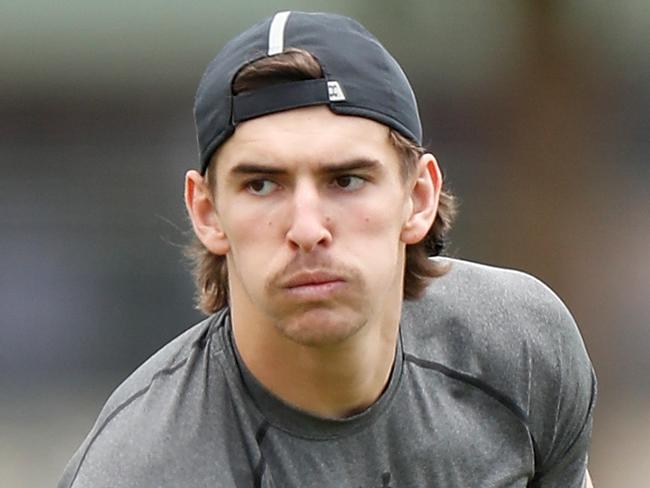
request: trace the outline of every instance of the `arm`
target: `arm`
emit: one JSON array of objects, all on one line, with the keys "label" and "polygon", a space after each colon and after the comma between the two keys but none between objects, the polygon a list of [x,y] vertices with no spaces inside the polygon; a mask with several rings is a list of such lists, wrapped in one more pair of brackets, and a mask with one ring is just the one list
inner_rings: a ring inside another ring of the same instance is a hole
[{"label": "arm", "polygon": [[539,467],[534,481],[531,486],[537,488],[556,488],[573,487],[594,488],[587,467],[587,458],[591,437],[594,401],[596,394],[595,377],[592,376],[591,392],[585,391],[589,389],[586,385],[569,396],[564,396],[564,400],[560,402],[561,407],[558,411],[559,414],[553,427],[548,426],[548,430],[555,431],[548,448],[541,453],[543,461]]},{"label": "arm", "polygon": [[597,394],[597,384],[594,372],[582,339],[573,318],[562,302],[552,293],[541,291],[537,296],[538,308],[534,309],[540,324],[535,338],[540,347],[531,348],[532,362],[531,401],[530,406],[531,432],[538,446],[535,478],[531,485],[537,488],[590,488],[592,484],[587,469],[588,450],[590,445],[594,407]]}]

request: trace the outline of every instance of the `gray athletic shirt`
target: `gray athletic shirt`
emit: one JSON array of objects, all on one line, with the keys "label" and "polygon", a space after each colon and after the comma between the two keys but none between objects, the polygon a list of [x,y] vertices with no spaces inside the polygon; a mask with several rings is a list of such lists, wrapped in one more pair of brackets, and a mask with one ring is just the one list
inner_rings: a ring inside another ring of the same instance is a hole
[{"label": "gray athletic shirt", "polygon": [[366,411],[345,419],[322,419],[287,405],[259,384],[241,362],[233,343],[227,308],[186,331],[143,364],[110,397],[89,434],[66,468],[58,488],[107,487],[301,487],[399,488],[410,487],[583,487],[595,393],[595,376],[576,325],[562,302],[544,284],[524,273],[453,260],[450,273],[432,282],[422,300],[405,303],[392,375],[382,397]]}]

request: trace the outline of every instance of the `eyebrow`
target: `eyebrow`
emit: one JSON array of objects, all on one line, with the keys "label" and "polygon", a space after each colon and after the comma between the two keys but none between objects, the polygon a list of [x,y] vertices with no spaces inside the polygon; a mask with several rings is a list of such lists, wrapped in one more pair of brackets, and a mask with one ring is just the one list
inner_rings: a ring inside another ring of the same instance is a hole
[{"label": "eyebrow", "polygon": [[[356,170],[364,170],[377,169],[383,166],[379,160],[367,158],[355,158],[338,162],[325,163],[318,166],[318,172],[326,174],[333,174]],[[273,166],[259,163],[247,162],[239,162],[230,171],[231,175],[263,174],[272,175],[283,175],[288,174],[288,170]]]}]

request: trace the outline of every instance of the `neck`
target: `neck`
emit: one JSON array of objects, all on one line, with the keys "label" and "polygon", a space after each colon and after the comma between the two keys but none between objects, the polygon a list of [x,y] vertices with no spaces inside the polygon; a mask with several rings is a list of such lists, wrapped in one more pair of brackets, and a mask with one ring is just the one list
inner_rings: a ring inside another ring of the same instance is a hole
[{"label": "neck", "polygon": [[285,337],[271,324],[261,327],[259,321],[254,328],[249,327],[251,322],[238,316],[236,307],[231,310],[235,343],[244,362],[253,375],[269,390],[284,401],[303,410],[322,417],[343,418],[365,410],[377,400],[389,381],[395,355],[401,306],[401,300],[392,314],[383,314],[381,321],[369,322],[353,336],[339,344],[324,346],[310,346],[297,343]]}]

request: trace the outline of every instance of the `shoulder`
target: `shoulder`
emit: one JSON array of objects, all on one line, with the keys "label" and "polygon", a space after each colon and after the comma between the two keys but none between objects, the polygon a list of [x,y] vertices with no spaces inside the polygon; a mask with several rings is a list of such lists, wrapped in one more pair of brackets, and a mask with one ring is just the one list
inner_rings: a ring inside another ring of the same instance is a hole
[{"label": "shoulder", "polygon": [[404,303],[404,322],[408,323],[409,335],[413,333],[414,346],[428,344],[427,337],[475,346],[487,353],[495,347],[500,355],[504,352],[500,345],[507,345],[507,351],[527,343],[540,351],[562,340],[576,341],[580,338],[573,318],[565,305],[551,289],[538,279],[524,272],[453,259],[443,258],[451,266],[447,274],[434,280],[420,300]]},{"label": "shoulder", "polygon": [[210,317],[191,327],[169,342],[148,359],[139,367],[117,388],[109,401],[111,404],[120,402],[143,388],[148,386],[159,377],[170,375],[180,367],[186,364],[199,351],[204,350],[208,342],[221,324],[219,315]]},{"label": "shoulder", "polygon": [[[192,396],[200,387],[201,377],[200,370],[206,368],[208,345],[223,323],[218,314],[195,325],[164,346],[137,369],[112,393],[102,409],[92,429],[67,466],[60,484],[60,488],[71,486],[82,472],[84,479],[88,473],[109,473],[113,469],[99,465],[105,461],[112,465],[111,459],[132,458],[124,465],[135,466],[146,464],[133,461],[141,454],[147,456],[157,445],[166,442],[161,437],[166,435],[163,426],[171,421],[175,422],[176,409],[185,395]],[[95,486],[99,479],[95,480],[82,486]],[[81,467],[91,465],[90,471]],[[156,412],[155,420],[151,412]]]},{"label": "shoulder", "polygon": [[449,273],[433,281],[422,298],[405,304],[402,320],[402,334],[406,359],[421,365],[431,365],[467,381],[498,398],[516,412],[529,430],[537,451],[539,466],[554,464],[572,446],[578,445],[576,439],[583,439],[582,450],[586,444],[595,396],[595,376],[579,330],[570,312],[557,295],[539,279],[523,272],[445,258],[450,265]]},{"label": "shoulder", "polygon": [[207,343],[214,331],[215,318],[211,317],[193,326],[169,342],[149,358],[116,388],[107,401],[98,419],[98,423],[112,414],[115,409],[123,408],[125,402],[133,401],[134,398],[140,396],[153,386],[157,388],[165,388],[173,378],[175,373],[184,367],[199,353],[204,350]]}]

